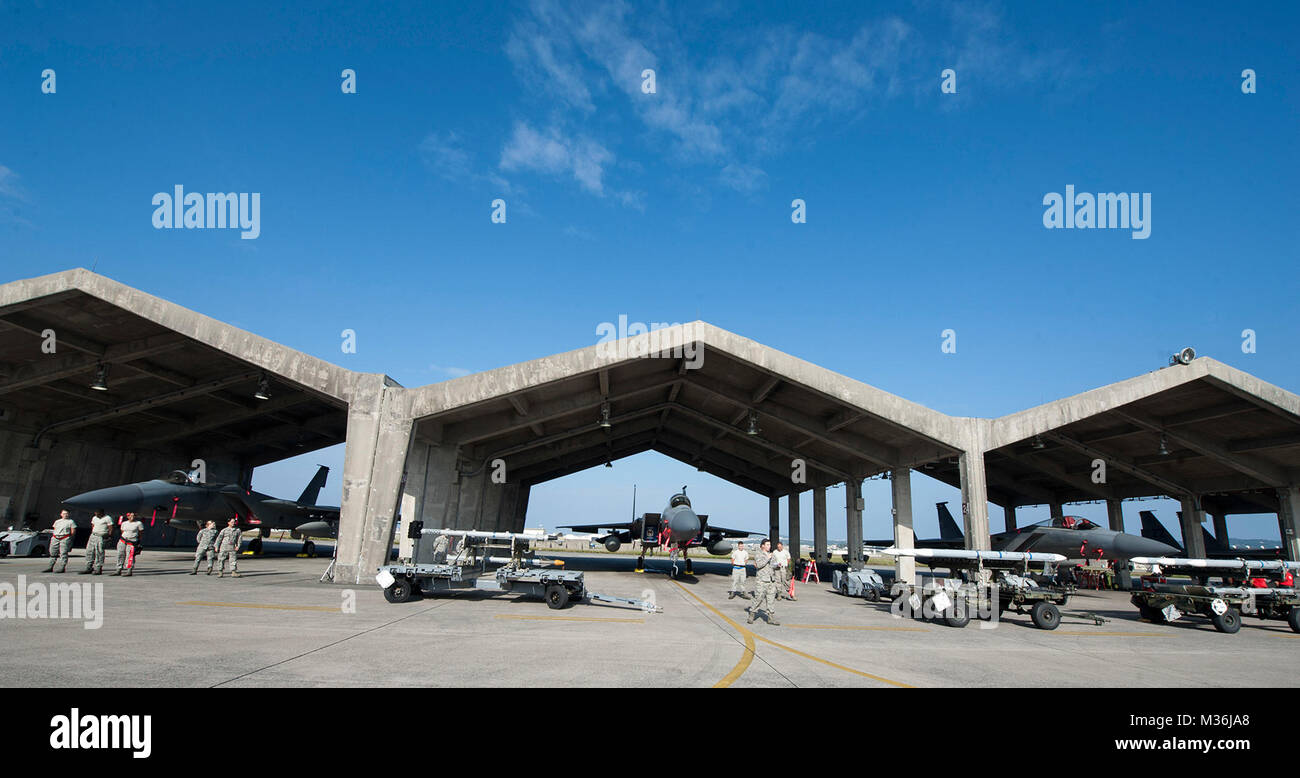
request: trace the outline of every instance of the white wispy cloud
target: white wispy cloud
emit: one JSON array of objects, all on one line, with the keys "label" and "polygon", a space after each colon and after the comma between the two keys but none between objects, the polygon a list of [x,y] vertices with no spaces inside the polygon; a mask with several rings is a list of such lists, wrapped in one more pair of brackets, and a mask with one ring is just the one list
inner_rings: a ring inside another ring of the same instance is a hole
[{"label": "white wispy cloud", "polygon": [[441,366],[432,363],[428,368],[428,372],[444,375],[450,378],[456,378],[465,376],[470,374],[474,371],[465,368]]},{"label": "white wispy cloud", "polygon": [[19,207],[28,202],[29,198],[25,189],[19,182],[19,175],[6,166],[0,164],[0,221],[28,226],[32,226],[30,222],[19,214]]},{"label": "white wispy cloud", "polygon": [[499,168],[507,172],[525,170],[543,173],[559,177],[573,177],[586,191],[602,196],[605,192],[603,180],[605,166],[613,161],[614,155],[602,145],[586,137],[568,136],[555,126],[540,132],[523,121],[515,123],[513,133],[502,150]]}]

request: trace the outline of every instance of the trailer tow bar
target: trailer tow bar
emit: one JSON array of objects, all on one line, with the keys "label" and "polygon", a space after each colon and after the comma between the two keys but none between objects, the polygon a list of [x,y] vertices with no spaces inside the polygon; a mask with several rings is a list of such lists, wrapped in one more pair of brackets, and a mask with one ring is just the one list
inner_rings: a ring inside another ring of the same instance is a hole
[{"label": "trailer tow bar", "polygon": [[646,613],[661,613],[663,610],[652,601],[639,599],[620,597],[592,592],[588,592],[586,598],[588,600],[622,604],[634,606]]}]

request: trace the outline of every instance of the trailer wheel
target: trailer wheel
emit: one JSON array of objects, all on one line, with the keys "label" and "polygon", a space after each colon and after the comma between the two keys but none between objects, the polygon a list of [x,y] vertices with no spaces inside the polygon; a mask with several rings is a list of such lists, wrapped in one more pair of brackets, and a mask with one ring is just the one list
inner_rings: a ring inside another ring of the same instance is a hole
[{"label": "trailer wheel", "polygon": [[946,610],[943,617],[946,624],[951,627],[958,628],[963,628],[969,623],[970,619],[969,614],[965,608],[959,609],[954,606]]},{"label": "trailer wheel", "polygon": [[545,593],[545,599],[548,606],[552,609],[562,609],[569,603],[569,593],[563,585],[553,584],[546,588]]},{"label": "trailer wheel", "polygon": [[1292,607],[1288,614],[1287,619],[1290,628],[1295,632],[1300,633],[1300,607]]},{"label": "trailer wheel", "polygon": [[864,596],[867,601],[874,603],[879,601],[880,597],[880,593],[873,587],[867,589]]},{"label": "trailer wheel", "polygon": [[391,603],[403,603],[412,599],[412,585],[410,579],[404,577],[396,579],[393,584],[384,590],[384,595],[386,600]]},{"label": "trailer wheel", "polygon": [[1159,610],[1147,605],[1141,604],[1137,606],[1139,611],[1140,617],[1145,620],[1154,623],[1161,623],[1164,621],[1163,616]]},{"label": "trailer wheel", "polygon": [[1211,614],[1210,617],[1212,623],[1216,630],[1226,634],[1232,634],[1239,631],[1241,624],[1241,614],[1236,608],[1230,607],[1222,614]]},{"label": "trailer wheel", "polygon": [[44,557],[49,556],[45,546],[38,545],[33,547],[28,557]]},{"label": "trailer wheel", "polygon": [[1031,610],[1031,616],[1034,623],[1038,628],[1046,630],[1054,630],[1059,626],[1060,620],[1060,612],[1056,605],[1052,603],[1044,601],[1040,601],[1035,604]]},{"label": "trailer wheel", "polygon": [[848,596],[848,591],[847,580],[845,577],[841,577],[838,587],[838,591],[841,595]]}]

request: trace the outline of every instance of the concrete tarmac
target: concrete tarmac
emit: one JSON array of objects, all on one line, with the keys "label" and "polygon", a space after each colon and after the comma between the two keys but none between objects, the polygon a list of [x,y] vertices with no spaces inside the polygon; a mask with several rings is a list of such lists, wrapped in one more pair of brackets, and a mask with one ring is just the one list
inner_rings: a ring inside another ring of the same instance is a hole
[{"label": "concrete tarmac", "polygon": [[[529,597],[468,592],[430,596],[399,605],[386,602],[378,586],[344,587],[317,583],[329,559],[282,556],[240,557],[241,579],[188,575],[193,553],[147,549],[131,578],[77,575],[85,561],[78,549],[63,575],[42,574],[46,559],[0,559],[0,584],[88,583],[103,583],[103,624],[90,631],[77,619],[0,618],[0,686],[49,685],[58,666],[57,683],[68,686],[316,686],[919,687],[1300,686],[1293,669],[1300,640],[1283,622],[1247,618],[1237,635],[1219,634],[1202,618],[1162,626],[1141,621],[1125,593],[1082,591],[1072,598],[1056,631],[1034,629],[1027,615],[1010,615],[987,630],[974,621],[964,629],[893,617],[887,605],[834,594],[828,583],[797,585],[798,602],[780,602],[777,625],[745,623],[748,600],[728,599],[729,567],[725,562],[696,561],[696,575],[671,580],[663,557],[648,560],[646,574],[633,573],[634,557],[605,554],[554,554],[585,572],[589,590],[627,597],[653,597],[664,612],[650,615],[626,606],[578,604],[558,612]],[[1097,626],[1085,611],[1110,619]]]}]

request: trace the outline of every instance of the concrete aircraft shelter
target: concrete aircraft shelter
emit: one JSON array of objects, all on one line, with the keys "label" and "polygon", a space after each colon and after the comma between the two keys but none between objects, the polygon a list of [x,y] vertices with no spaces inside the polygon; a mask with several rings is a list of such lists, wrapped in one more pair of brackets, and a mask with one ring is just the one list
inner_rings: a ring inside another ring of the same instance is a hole
[{"label": "concrete aircraft shelter", "polygon": [[[788,498],[789,536],[800,536],[799,493],[812,489],[816,554],[825,559],[827,486],[845,483],[848,546],[861,558],[863,478],[889,473],[897,543],[912,544],[911,470],[920,470],[961,489],[967,546],[989,546],[988,503],[1003,506],[1011,525],[1020,505],[1049,504],[1056,515],[1067,502],[1107,500],[1113,525],[1125,497],[1167,496],[1183,501],[1183,528],[1193,554],[1202,542],[1195,525],[1209,512],[1220,531],[1230,513],[1277,512],[1290,559],[1300,558],[1295,525],[1300,503],[1300,397],[1205,357],[997,419],[951,417],[699,321],[417,388],[404,388],[387,376],[349,371],[86,271],[77,269],[0,286],[0,505],[7,525],[27,516],[48,527],[62,498],[91,488],[161,476],[203,458],[209,481],[250,482],[253,467],[345,441],[346,445],[335,581],[358,583],[386,558],[398,514],[435,527],[523,529],[531,486],[650,449],[769,497],[771,534],[777,534],[780,497]],[[1106,463],[1105,483],[1094,482],[1096,459]],[[91,390],[103,365],[108,391]],[[53,354],[41,350],[52,329],[58,347]],[[596,521],[578,506],[573,523]]]}]

